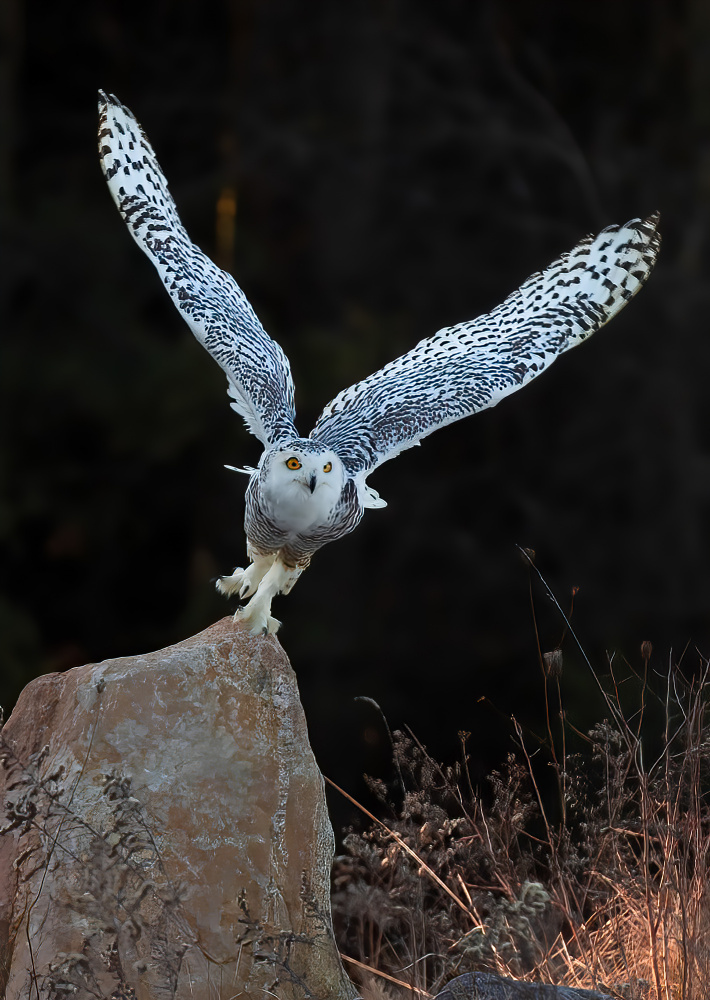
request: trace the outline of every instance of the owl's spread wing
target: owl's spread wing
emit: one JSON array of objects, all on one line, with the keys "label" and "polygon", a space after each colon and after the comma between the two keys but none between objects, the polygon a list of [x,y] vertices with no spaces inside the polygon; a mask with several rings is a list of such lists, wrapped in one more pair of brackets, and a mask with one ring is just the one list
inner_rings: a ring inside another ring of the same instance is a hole
[{"label": "owl's spread wing", "polygon": [[645,220],[635,219],[622,226],[611,225],[595,237],[587,237],[543,271],[535,274],[493,311],[474,320],[445,328],[369,377],[341,392],[324,410],[310,434],[338,452],[350,474],[367,474],[437,429],[495,404],[540,374],[559,354],[583,341],[617,314],[644,284],[654,264],[660,245],[657,213]]},{"label": "owl's spread wing", "polygon": [[113,96],[99,91],[99,149],[101,165],[113,198],[133,237],[156,267],[171,298],[199,341],[226,372],[233,407],[244,419],[249,430],[268,446],[297,436],[294,425],[294,388],[288,360],[280,347],[267,335],[242,291],[231,276],[217,267],[189,238],[181,223],[166,181],[150,144],[132,113]]}]

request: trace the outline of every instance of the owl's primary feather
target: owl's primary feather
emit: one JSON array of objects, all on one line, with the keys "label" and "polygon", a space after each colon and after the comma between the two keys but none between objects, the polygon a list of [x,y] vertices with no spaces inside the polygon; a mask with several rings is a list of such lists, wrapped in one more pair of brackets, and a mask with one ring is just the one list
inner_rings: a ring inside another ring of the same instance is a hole
[{"label": "owl's primary feather", "polygon": [[645,220],[635,219],[622,226],[610,225],[595,237],[587,237],[543,271],[533,275],[498,307],[474,320],[443,329],[379,371],[337,395],[320,416],[312,434],[343,455],[348,471],[368,473],[437,429],[495,404],[540,374],[558,355],[583,341],[612,318],[638,292],[651,272],[660,244],[657,213]]},{"label": "owl's primary feather", "polygon": [[154,263],[170,295],[198,339],[226,372],[234,407],[265,446],[258,468],[250,471],[245,520],[250,565],[217,582],[221,592],[252,598],[237,614],[256,632],[274,632],[279,624],[269,613],[274,595],[288,593],[316,550],[353,530],[366,508],[385,505],[365,483],[370,471],[441,427],[493,405],[540,374],[558,355],[586,339],[622,309],[648,278],[660,246],[657,214],[606,229],[587,238],[540,273],[536,273],[494,310],[480,318],[443,329],[382,369],[337,395],[325,408],[308,438],[299,438],[295,426],[294,390],[288,361],[281,349],[265,332],[234,278],[219,269],[188,239],[151,146],[131,112],[114,97],[99,93],[99,152],[109,189],[135,240]]},{"label": "owl's primary feather", "polygon": [[231,276],[216,266],[188,237],[151,146],[132,113],[115,98],[99,91],[99,146],[100,162],[111,193],[131,234],[156,267],[171,298],[199,341],[226,372],[233,407],[244,419],[249,429],[268,447],[296,436],[294,390],[289,363],[281,348],[267,335],[242,291]]}]

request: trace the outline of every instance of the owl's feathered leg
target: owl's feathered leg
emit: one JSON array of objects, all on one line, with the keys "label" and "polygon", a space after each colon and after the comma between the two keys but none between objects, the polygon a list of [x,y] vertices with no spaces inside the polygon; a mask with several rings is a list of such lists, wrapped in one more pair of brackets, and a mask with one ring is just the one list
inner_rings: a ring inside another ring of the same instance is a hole
[{"label": "owl's feathered leg", "polygon": [[252,634],[272,634],[277,631],[281,623],[270,615],[272,600],[278,593],[289,593],[293,586],[305,567],[297,567],[287,566],[276,556],[271,566],[260,581],[256,592],[247,605],[237,611],[235,615],[235,621],[241,621],[248,625]]},{"label": "owl's feathered leg", "polygon": [[275,554],[267,555],[261,555],[250,551],[248,546],[248,553],[253,562],[245,569],[236,567],[231,575],[220,577],[216,582],[216,589],[227,597],[236,594],[242,599],[250,596],[256,592],[261,581],[274,562]]}]

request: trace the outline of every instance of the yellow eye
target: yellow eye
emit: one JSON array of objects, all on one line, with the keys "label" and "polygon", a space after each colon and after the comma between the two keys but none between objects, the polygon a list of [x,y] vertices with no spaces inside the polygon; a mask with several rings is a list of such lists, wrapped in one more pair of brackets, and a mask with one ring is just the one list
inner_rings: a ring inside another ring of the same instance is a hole
[{"label": "yellow eye", "polygon": [[301,462],[295,457],[290,457],[286,462],[287,467],[291,470],[297,470],[301,468]]},{"label": "yellow eye", "polygon": [[332,464],[333,463],[329,462],[322,468],[325,473],[329,473],[332,469]]}]

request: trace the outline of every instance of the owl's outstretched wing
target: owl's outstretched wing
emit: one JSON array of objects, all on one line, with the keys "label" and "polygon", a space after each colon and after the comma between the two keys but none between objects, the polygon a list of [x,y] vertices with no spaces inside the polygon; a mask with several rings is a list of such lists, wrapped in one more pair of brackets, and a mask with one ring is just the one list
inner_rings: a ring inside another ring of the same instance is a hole
[{"label": "owl's outstretched wing", "polygon": [[99,150],[101,165],[113,198],[133,237],[156,267],[171,298],[199,341],[226,372],[233,408],[243,417],[248,428],[267,446],[296,437],[293,381],[288,360],[279,346],[267,335],[242,291],[231,276],[217,267],[189,238],[180,220],[166,181],[150,144],[132,113],[113,96],[99,91]]},{"label": "owl's outstretched wing", "polygon": [[324,410],[310,434],[338,452],[350,474],[367,474],[437,429],[495,404],[540,374],[559,354],[583,341],[617,314],[644,284],[654,264],[660,245],[657,213],[644,220],[634,219],[622,226],[611,225],[595,237],[587,237],[543,271],[535,274],[493,311],[472,321],[445,328],[369,377],[341,392]]}]

